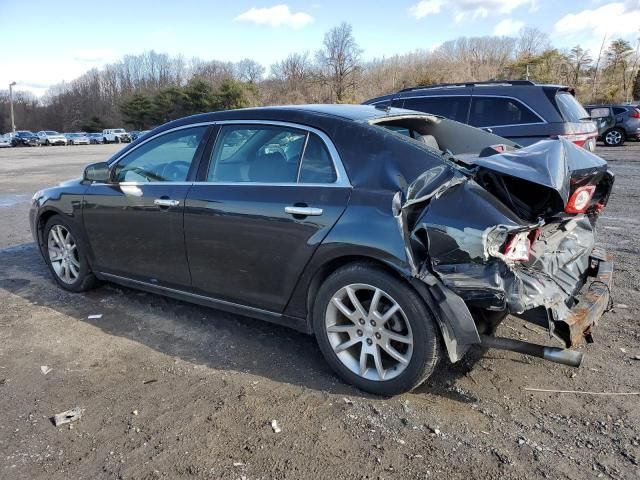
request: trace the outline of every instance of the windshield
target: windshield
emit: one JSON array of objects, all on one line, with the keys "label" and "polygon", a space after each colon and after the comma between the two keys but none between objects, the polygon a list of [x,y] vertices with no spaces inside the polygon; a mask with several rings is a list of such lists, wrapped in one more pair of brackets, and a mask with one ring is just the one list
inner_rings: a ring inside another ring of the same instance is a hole
[{"label": "windshield", "polygon": [[574,97],[571,93],[564,91],[559,91],[555,96],[557,107],[565,121],[570,122],[579,122],[583,120],[591,120],[590,116],[578,101]]},{"label": "windshield", "polygon": [[48,135],[59,135],[59,133],[55,131],[45,131],[45,134]]}]

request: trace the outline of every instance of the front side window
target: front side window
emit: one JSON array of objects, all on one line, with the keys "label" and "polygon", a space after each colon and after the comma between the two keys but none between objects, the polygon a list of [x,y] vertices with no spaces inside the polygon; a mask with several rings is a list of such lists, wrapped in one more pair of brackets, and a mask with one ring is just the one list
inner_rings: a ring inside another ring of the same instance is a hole
[{"label": "front side window", "polygon": [[476,97],[474,96],[472,100],[469,124],[476,127],[487,127],[538,123],[542,120],[527,107],[520,102],[514,99],[494,97]]},{"label": "front side window", "polygon": [[466,123],[469,106],[470,97],[460,96],[456,96],[444,97],[436,96],[432,97],[406,98],[404,102],[404,108],[437,115],[454,120],[459,122]]},{"label": "front side window", "polygon": [[117,182],[182,182],[186,180],[197,149],[202,139],[207,127],[202,126],[177,130],[160,136],[147,142],[131,152],[118,162],[115,168],[113,179]]},{"label": "front side window", "polygon": [[331,159],[323,143],[316,135],[301,129],[267,125],[226,125],[221,128],[212,153],[207,181],[222,183],[230,182],[243,183],[324,183],[335,181],[335,173]]}]

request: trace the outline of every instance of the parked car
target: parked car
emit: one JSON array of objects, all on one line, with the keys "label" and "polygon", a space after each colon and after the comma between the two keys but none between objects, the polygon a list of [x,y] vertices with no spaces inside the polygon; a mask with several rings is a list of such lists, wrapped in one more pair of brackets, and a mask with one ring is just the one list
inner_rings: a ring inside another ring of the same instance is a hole
[{"label": "parked car", "polygon": [[584,107],[598,126],[598,138],[604,142],[606,146],[621,146],[628,139],[640,140],[640,107],[633,105],[589,105]]},{"label": "parked car", "polygon": [[5,135],[0,135],[0,148],[12,147],[11,140],[11,136],[8,134],[3,134]]},{"label": "parked car", "polygon": [[68,141],[64,134],[54,131],[38,131],[37,136],[41,145],[49,146],[52,145],[67,145]]},{"label": "parked car", "polygon": [[31,131],[26,131],[22,130],[20,131],[16,131],[11,137],[11,144],[13,147],[20,146],[39,146],[40,144],[38,137]]},{"label": "parked car", "polygon": [[562,137],[593,152],[598,130],[589,115],[574,97],[574,90],[570,87],[536,84],[529,81],[497,81],[493,82],[436,85],[425,87],[406,88],[398,92],[371,99],[363,102],[370,105],[400,107],[438,115],[475,126],[509,139],[521,145],[530,145],[542,139]]},{"label": "parked car", "polygon": [[90,144],[100,144],[104,143],[104,138],[102,133],[88,133],[87,136],[89,140]]},{"label": "parked car", "polygon": [[138,138],[138,136],[140,131],[136,130],[131,130],[133,131],[129,131],[128,134],[133,142],[134,141]]},{"label": "parked car", "polygon": [[90,145],[90,140],[86,133],[82,132],[77,133],[70,133],[66,134],[69,145]]},{"label": "parked car", "polygon": [[126,143],[131,142],[131,138],[124,129],[121,128],[117,129],[107,129],[103,130],[102,134],[103,138],[103,143]]},{"label": "parked car", "polygon": [[593,323],[604,313],[610,298],[612,266],[607,253],[595,246],[594,226],[609,197],[614,179],[604,160],[564,139],[549,139],[521,149],[508,140],[464,124],[408,110],[351,105],[311,105],[223,111],[193,116],[167,123],[103,161],[86,167],[83,177],[35,193],[30,211],[30,223],[35,240],[56,282],[67,291],[80,292],[91,288],[101,279],[282,324],[315,335],[324,357],[342,379],[372,393],[388,395],[413,389],[431,374],[441,355],[458,362],[474,344],[523,352],[577,367],[583,353],[493,336],[497,325],[510,312],[544,327],[567,348],[589,340]]}]

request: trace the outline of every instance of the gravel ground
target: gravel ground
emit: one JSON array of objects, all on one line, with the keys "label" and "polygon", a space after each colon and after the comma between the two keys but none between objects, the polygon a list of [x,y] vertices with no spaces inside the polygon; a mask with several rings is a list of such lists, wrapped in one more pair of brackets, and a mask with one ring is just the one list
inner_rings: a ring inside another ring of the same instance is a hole
[{"label": "gravel ground", "polygon": [[[476,352],[460,364],[441,363],[437,374],[415,392],[388,399],[366,395],[338,381],[329,370],[312,338],[280,327],[107,284],[87,294],[71,295],[55,285],[33,244],[26,219],[31,195],[39,188],[80,175],[84,164],[106,158],[117,146],[0,149],[0,478],[13,479],[149,479],[162,478],[239,479],[362,478],[533,479],[640,478],[640,397],[526,392],[526,387],[603,392],[640,391],[640,283],[639,279],[640,191],[640,144],[631,143],[619,149],[598,148],[617,175],[613,196],[600,223],[600,243],[612,252],[616,262],[615,309],[605,315],[594,334],[596,343],[582,347],[587,354],[582,368],[575,369],[504,351]],[[545,333],[511,317],[500,328],[499,334],[540,342],[549,341]],[[76,406],[85,409],[81,420],[55,428],[49,417]],[[283,431],[274,434],[271,421],[276,420]],[[90,314],[103,314],[101,319],[87,319]],[[52,369],[44,376],[40,366]]]}]

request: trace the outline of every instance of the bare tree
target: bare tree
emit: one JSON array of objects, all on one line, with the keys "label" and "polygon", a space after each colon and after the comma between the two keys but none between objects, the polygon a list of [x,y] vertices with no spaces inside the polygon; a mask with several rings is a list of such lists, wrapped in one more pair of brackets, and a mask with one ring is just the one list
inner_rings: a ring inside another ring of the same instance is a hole
[{"label": "bare tree", "polygon": [[551,48],[549,37],[546,33],[534,27],[525,27],[520,30],[516,43],[516,58],[519,59],[536,56]]},{"label": "bare tree", "polygon": [[580,76],[584,68],[592,64],[593,60],[588,50],[583,49],[580,45],[576,45],[569,52],[568,58],[571,68],[571,79],[574,86],[578,86],[579,84]]},{"label": "bare tree", "polygon": [[324,81],[330,86],[332,95],[337,102],[343,102],[347,100],[348,96],[353,94],[361,67],[360,61],[362,50],[355,41],[350,24],[343,22],[326,33],[323,42],[323,48],[317,52],[316,58]]},{"label": "bare tree", "polygon": [[252,59],[246,58],[236,63],[235,67],[236,73],[236,78],[239,80],[251,83],[256,83],[264,77],[265,70],[264,66],[258,62]]}]

